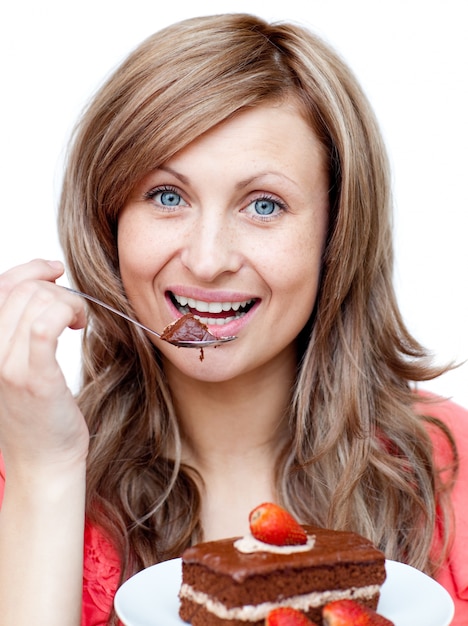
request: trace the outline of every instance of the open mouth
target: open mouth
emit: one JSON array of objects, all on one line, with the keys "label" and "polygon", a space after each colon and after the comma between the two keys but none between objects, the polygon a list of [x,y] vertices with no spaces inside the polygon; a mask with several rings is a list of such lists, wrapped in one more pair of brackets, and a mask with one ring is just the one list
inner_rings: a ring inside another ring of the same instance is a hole
[{"label": "open mouth", "polygon": [[183,315],[191,313],[201,321],[201,323],[221,326],[238,319],[244,316],[254,305],[258,300],[255,298],[239,302],[233,302],[229,301],[223,302],[208,302],[185,297],[169,292],[170,299],[179,312]]}]

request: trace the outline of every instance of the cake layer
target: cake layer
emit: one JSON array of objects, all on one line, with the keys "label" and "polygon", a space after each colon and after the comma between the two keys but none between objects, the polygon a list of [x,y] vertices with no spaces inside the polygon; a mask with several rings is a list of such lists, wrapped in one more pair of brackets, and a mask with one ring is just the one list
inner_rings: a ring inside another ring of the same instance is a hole
[{"label": "cake layer", "polygon": [[195,625],[225,624],[232,626],[239,624],[261,624],[271,608],[282,605],[293,606],[304,611],[313,619],[320,621],[321,607],[332,599],[348,598],[357,599],[373,609],[377,607],[381,586],[385,579],[385,556],[367,540],[355,533],[326,530],[309,526],[305,527],[308,534],[315,536],[315,542],[311,550],[294,553],[270,553],[266,545],[265,551],[244,554],[235,548],[233,539],[202,543],[186,550],[182,557],[183,584],[181,590],[181,617]]},{"label": "cake layer", "polygon": [[244,604],[254,605],[282,598],[305,594],[311,591],[321,592],[345,590],[356,588],[367,587],[370,580],[373,585],[381,585],[386,577],[381,565],[374,563],[347,562],[338,564],[333,567],[329,565],[320,565],[313,567],[304,565],[291,568],[285,564],[276,568],[273,576],[271,570],[268,574],[258,573],[245,577],[240,581],[232,577],[221,575],[197,564],[187,566],[183,563],[183,582],[194,591],[200,591],[217,600],[227,607],[231,608]]},{"label": "cake layer", "polygon": [[228,607],[221,602],[213,600],[211,596],[195,590],[189,586],[184,584],[181,588],[180,595],[180,617],[194,626],[224,625],[235,626],[239,625],[244,626],[264,625],[265,619],[269,612],[275,608],[282,606],[293,607],[305,613],[314,622],[321,623],[321,610],[324,605],[331,601],[343,599],[353,599],[375,610],[378,602],[380,589],[380,585],[371,585],[359,588],[342,589],[333,591],[313,592],[301,595],[290,596],[277,602],[265,602],[258,604],[246,604],[242,606]]}]

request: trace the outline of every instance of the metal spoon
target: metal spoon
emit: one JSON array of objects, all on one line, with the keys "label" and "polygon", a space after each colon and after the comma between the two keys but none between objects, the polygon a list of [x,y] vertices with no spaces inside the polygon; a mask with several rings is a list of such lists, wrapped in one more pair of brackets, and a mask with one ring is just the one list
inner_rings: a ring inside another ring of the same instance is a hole
[{"label": "metal spoon", "polygon": [[177,340],[163,339],[159,333],[149,328],[115,308],[94,297],[69,287],[62,286],[63,288],[70,292],[82,297],[103,307],[132,323],[138,326],[144,330],[169,343],[178,347],[195,348],[202,348],[216,346],[233,340],[237,338],[236,336],[221,337],[217,338],[213,335],[213,339],[203,340],[191,340],[193,341]]}]

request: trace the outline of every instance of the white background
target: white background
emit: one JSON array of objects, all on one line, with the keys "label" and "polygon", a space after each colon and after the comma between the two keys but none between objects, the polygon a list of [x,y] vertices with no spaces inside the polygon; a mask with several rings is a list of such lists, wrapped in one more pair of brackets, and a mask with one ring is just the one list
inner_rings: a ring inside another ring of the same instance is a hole
[{"label": "white background", "polygon": [[[0,271],[34,257],[63,258],[56,237],[55,217],[63,157],[70,131],[81,109],[104,78],[141,40],[163,26],[183,18],[204,14],[248,11],[270,19],[298,21],[310,27],[335,46],[356,72],[373,104],[382,127],[392,161],[395,198],[396,283],[403,315],[415,337],[434,352],[438,362],[468,359],[468,241],[468,27],[465,0],[223,0],[196,0],[189,2],[146,0],[84,0],[74,3],[61,0],[4,0],[0,14],[1,94],[0,107]],[[424,386],[452,398],[468,407],[468,364]],[[59,357],[72,387],[76,385],[79,362],[79,334],[67,330],[59,346]]]}]

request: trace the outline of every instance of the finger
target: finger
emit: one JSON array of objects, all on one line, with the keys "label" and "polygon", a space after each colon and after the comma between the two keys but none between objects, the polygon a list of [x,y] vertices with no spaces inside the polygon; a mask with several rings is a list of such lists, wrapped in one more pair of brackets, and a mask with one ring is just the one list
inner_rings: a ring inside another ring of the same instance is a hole
[{"label": "finger", "polygon": [[23,401],[29,396],[46,399],[57,395],[62,396],[67,386],[64,376],[56,358],[56,353],[58,338],[65,328],[70,317],[70,304],[65,302],[54,302],[46,306],[30,321],[31,310],[28,310],[20,320],[10,343],[9,349],[5,354],[1,364],[1,380],[5,386],[4,393],[8,389],[15,394],[17,398],[22,398],[21,390],[23,390]]},{"label": "finger", "polygon": [[42,378],[53,382],[58,376],[62,378],[62,373],[56,358],[56,353],[59,337],[67,327],[81,328],[84,324],[69,321],[73,319],[77,321],[79,312],[83,313],[83,305],[79,302],[76,306],[65,300],[53,303],[43,309],[30,326],[29,345],[29,356],[28,367],[29,371],[39,372]]},{"label": "finger", "polygon": [[76,329],[84,326],[86,322],[86,315],[84,303],[78,298],[57,286],[40,281],[23,281],[12,290],[0,310],[0,325],[2,329],[2,334],[0,338],[0,363],[17,344],[20,350],[31,341],[31,328],[39,319],[39,324],[49,324],[51,330],[55,329],[60,334],[66,326]]},{"label": "finger", "polygon": [[42,259],[37,259],[10,269],[0,275],[0,306],[14,287],[25,280],[41,280],[53,282],[59,278],[64,273],[64,265],[59,261],[49,261]]}]

